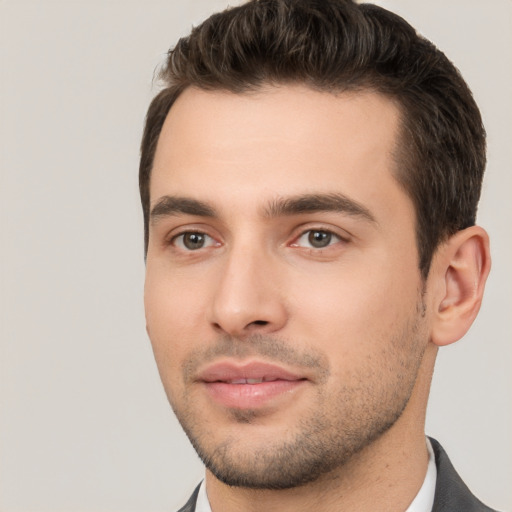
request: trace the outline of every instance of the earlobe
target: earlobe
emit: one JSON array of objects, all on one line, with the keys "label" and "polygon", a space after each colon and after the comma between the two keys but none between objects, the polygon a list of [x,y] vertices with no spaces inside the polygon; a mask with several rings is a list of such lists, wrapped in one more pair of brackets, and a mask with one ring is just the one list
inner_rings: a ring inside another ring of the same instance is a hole
[{"label": "earlobe", "polygon": [[439,248],[433,263],[434,268],[431,277],[437,281],[435,288],[438,292],[433,308],[432,342],[439,346],[451,344],[459,339],[467,332],[474,320],[480,308],[484,289],[491,263],[489,247],[489,238],[485,230],[478,226],[473,226],[455,234]]}]

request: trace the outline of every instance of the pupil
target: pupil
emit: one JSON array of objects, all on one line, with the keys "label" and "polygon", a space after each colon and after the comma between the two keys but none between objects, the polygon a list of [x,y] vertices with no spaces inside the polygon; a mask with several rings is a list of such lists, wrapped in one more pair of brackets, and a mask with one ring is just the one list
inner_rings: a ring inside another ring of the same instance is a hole
[{"label": "pupil", "polygon": [[188,233],[184,235],[183,242],[184,244],[187,248],[192,250],[201,248],[204,244],[204,235],[203,235],[199,233]]},{"label": "pupil", "polygon": [[312,246],[316,248],[320,248],[328,246],[331,243],[332,234],[324,231],[312,231],[309,235],[309,241]]}]

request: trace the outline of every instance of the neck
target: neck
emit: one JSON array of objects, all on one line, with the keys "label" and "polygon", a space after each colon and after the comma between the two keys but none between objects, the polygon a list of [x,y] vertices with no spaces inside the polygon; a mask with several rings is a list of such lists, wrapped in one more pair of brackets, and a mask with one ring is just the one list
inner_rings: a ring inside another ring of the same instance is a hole
[{"label": "neck", "polygon": [[336,470],[304,486],[285,490],[258,490],[227,486],[221,482],[210,472],[206,472],[206,485],[208,497],[213,512],[237,512],[241,510],[252,512],[264,510],[268,512],[298,512],[314,510],[320,512],[338,512],[342,510],[357,510],[361,512],[374,512],[376,502],[380,512],[394,512],[406,510],[420,489],[427,471],[428,457],[424,432],[425,413],[436,350],[430,343],[427,348],[414,390],[402,415],[390,429]]}]

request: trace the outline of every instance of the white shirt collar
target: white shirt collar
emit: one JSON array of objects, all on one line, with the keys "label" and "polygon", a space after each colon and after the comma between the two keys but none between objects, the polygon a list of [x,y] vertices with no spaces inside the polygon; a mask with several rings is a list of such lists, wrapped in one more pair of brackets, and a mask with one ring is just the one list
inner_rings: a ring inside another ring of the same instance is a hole
[{"label": "white shirt collar", "polygon": [[212,512],[207,496],[206,489],[205,481],[203,480],[200,487],[197,498],[195,512]]},{"label": "white shirt collar", "polygon": [[[433,506],[436,482],[437,478],[437,470],[435,462],[435,458],[429,438],[426,438],[427,449],[429,454],[429,460],[426,475],[423,483],[419,491],[414,499],[405,512],[431,512]],[[196,512],[212,512],[207,495],[205,481],[201,482],[196,504]]]}]

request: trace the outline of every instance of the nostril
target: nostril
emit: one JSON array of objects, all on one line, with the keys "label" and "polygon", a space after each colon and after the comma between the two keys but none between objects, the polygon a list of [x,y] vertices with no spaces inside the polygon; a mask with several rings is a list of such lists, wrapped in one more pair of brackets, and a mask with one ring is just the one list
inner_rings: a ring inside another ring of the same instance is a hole
[{"label": "nostril", "polygon": [[228,332],[231,334],[238,336],[243,336],[243,331],[249,332],[253,330],[257,330],[259,327],[263,327],[268,325],[272,322],[261,320],[257,320],[247,324],[241,331],[232,326],[228,331],[228,326],[224,326],[220,323],[216,322],[212,323],[212,327],[217,331],[222,332]]}]

